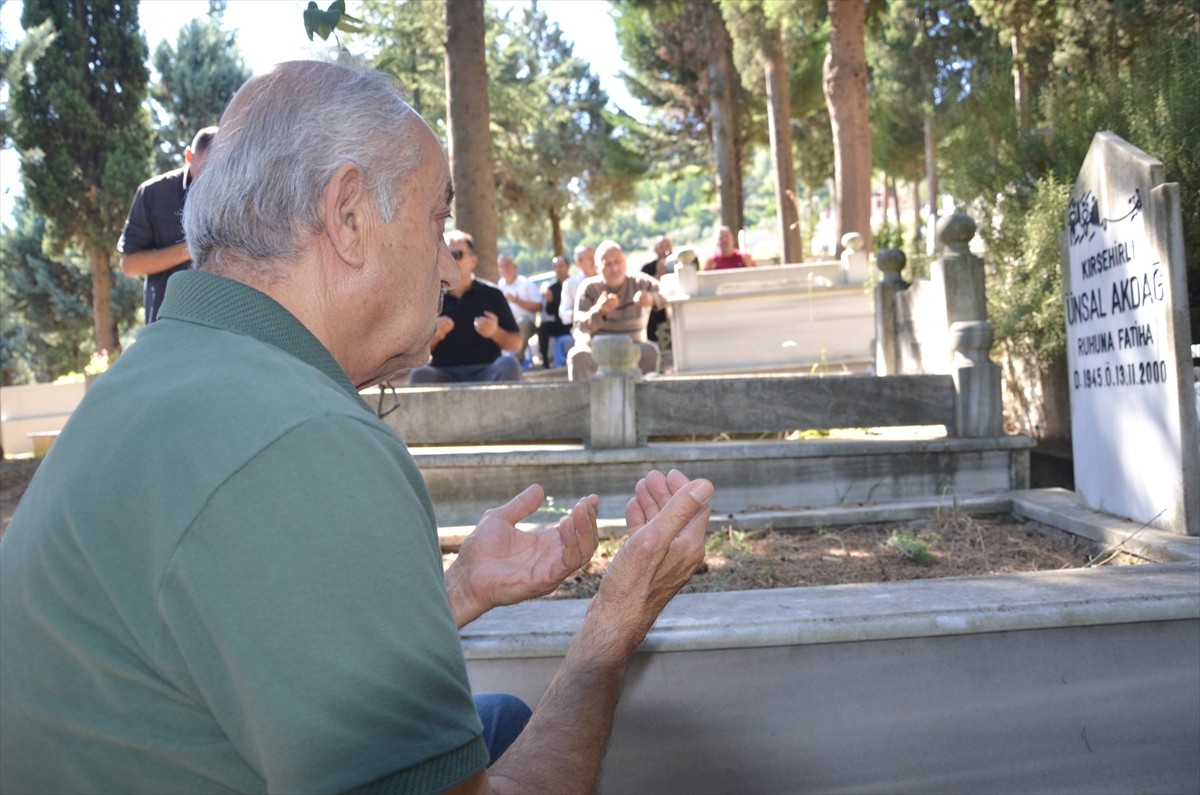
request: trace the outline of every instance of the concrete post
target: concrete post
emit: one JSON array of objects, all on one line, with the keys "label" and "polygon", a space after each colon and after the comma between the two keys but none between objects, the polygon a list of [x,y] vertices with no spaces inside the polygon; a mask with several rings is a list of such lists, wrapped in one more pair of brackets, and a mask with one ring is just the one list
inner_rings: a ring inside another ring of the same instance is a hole
[{"label": "concrete post", "polygon": [[906,264],[906,256],[900,249],[888,248],[876,253],[876,265],[883,273],[882,281],[875,286],[875,373],[880,376],[900,373],[897,345],[896,313],[895,296],[910,285],[899,276]]},{"label": "concrete post", "polygon": [[951,369],[956,391],[956,435],[962,437],[978,437],[999,436],[1003,433],[1000,367],[990,361],[988,354],[994,338],[994,330],[988,321],[955,322],[949,329],[954,353]]},{"label": "concrete post", "polygon": [[591,350],[599,370],[590,382],[590,447],[594,449],[618,449],[638,446],[636,407],[636,383],[641,379],[637,364],[640,354],[629,337],[622,335],[595,336],[591,342]]},{"label": "concrete post", "polygon": [[969,251],[969,242],[975,236],[976,224],[967,214],[956,213],[939,220],[937,227],[938,239],[942,247],[942,254],[932,265],[932,279],[943,284],[947,326],[958,322],[973,321],[985,321],[987,317],[984,267],[982,260]]},{"label": "concrete post", "polygon": [[983,261],[969,251],[969,243],[976,231],[976,223],[967,214],[955,213],[939,220],[937,228],[942,254],[933,265],[933,278],[942,282],[951,353],[951,371],[956,389],[956,434],[965,438],[1002,435],[1002,404],[999,367],[990,361],[989,353],[994,337],[994,329],[987,320],[985,277]]}]

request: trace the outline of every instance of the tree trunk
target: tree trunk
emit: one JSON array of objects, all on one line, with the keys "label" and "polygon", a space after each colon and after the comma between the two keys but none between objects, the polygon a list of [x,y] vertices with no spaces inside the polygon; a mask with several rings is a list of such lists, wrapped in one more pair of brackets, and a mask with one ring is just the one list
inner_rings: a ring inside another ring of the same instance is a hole
[{"label": "tree trunk", "polygon": [[889,189],[894,222],[898,228],[902,227],[896,179],[895,175],[891,175],[890,179],[885,178],[884,182],[885,188],[885,216],[886,214],[886,201],[889,196]]},{"label": "tree trunk", "polygon": [[1018,132],[1023,131],[1026,127],[1027,112],[1029,91],[1027,77],[1025,45],[1020,24],[1015,24],[1011,38],[1011,46],[1013,61],[1012,67],[1014,86],[1014,93]]},{"label": "tree trunk", "polygon": [[831,25],[829,51],[825,61],[823,86],[829,113],[835,149],[835,195],[838,208],[836,253],[839,257],[843,247],[840,239],[847,233],[856,232],[863,236],[865,250],[869,253],[871,248],[870,212],[871,208],[871,151],[867,97],[867,69],[865,55],[865,2],[861,0],[827,0]]},{"label": "tree trunk", "polygon": [[741,194],[742,190],[740,166],[737,147],[736,111],[734,96],[734,83],[736,76],[732,58],[732,43],[717,5],[711,3],[706,10],[708,39],[711,47],[708,65],[708,90],[710,105],[713,145],[716,156],[717,180],[722,224],[729,226],[736,236],[743,225]]},{"label": "tree trunk", "polygon": [[920,244],[922,236],[921,231],[921,215],[920,210],[921,204],[920,179],[913,179],[911,184],[912,198],[912,233],[910,253],[914,256],[920,249]]},{"label": "tree trunk", "polygon": [[[882,226],[888,226],[891,222],[888,214],[889,204],[889,198],[888,194],[889,186],[889,174],[885,168],[881,173],[881,190],[880,213],[880,222]],[[874,208],[872,207],[872,215]]]},{"label": "tree trunk", "polygon": [[775,179],[775,193],[779,234],[780,263],[794,263],[802,261],[798,212],[794,199],[796,184],[794,170],[787,65],[783,49],[780,29],[774,27],[764,61],[766,90],[768,101],[768,117],[772,162]]},{"label": "tree trunk", "polygon": [[115,330],[111,301],[113,283],[109,250],[101,248],[93,248],[89,255],[92,272],[92,297],[96,351],[105,350],[111,355],[119,352],[119,340]]},{"label": "tree trunk", "polygon": [[555,256],[564,256],[564,247],[561,229],[561,219],[557,207],[550,206],[548,212],[551,227],[552,239],[552,251]]},{"label": "tree trunk", "polygon": [[485,52],[484,0],[445,0],[446,50],[447,124],[451,170],[455,194],[453,211],[457,228],[472,235],[479,260],[477,274],[484,279],[496,280],[498,246],[494,172]]},{"label": "tree trunk", "polygon": [[929,206],[926,228],[926,254],[935,254],[936,240],[936,227],[939,209],[938,204],[938,184],[935,154],[935,142],[933,124],[932,110],[926,110],[924,122],[924,138],[926,177]]}]

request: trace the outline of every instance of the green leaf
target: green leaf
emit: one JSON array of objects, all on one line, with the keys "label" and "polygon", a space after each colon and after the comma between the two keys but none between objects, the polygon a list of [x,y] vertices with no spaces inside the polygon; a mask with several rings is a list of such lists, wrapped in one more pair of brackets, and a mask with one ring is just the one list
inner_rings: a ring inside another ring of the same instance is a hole
[{"label": "green leaf", "polygon": [[345,14],[345,5],[344,0],[334,0],[326,11],[321,11],[314,0],[310,0],[303,14],[305,30],[311,42],[314,32],[325,41],[335,29],[339,29],[356,32],[362,29],[357,26],[361,21]]}]

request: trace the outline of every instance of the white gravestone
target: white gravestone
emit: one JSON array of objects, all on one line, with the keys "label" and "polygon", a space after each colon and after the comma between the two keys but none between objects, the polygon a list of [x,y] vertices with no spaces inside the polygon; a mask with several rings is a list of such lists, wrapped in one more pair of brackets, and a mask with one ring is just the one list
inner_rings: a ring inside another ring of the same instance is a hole
[{"label": "white gravestone", "polygon": [[1063,276],[1071,405],[1075,489],[1087,506],[1165,530],[1200,536],[1200,440],[1198,436],[1178,184],[1166,184],[1163,164],[1110,132],[1096,134],[1073,189],[1067,212]]}]

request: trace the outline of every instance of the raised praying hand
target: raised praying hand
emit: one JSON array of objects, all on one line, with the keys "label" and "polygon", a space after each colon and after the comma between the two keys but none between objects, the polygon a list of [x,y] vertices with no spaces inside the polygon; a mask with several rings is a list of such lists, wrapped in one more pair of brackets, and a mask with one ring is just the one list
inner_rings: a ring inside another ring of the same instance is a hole
[{"label": "raised praying hand", "polygon": [[457,558],[445,573],[445,587],[457,626],[461,628],[494,607],[517,603],[549,593],[589,561],[598,543],[597,516],[599,499],[595,494],[583,498],[553,527],[526,533],[515,526],[539,509],[544,499],[543,488],[535,483],[504,505],[487,511],[475,529],[463,542]]}]

